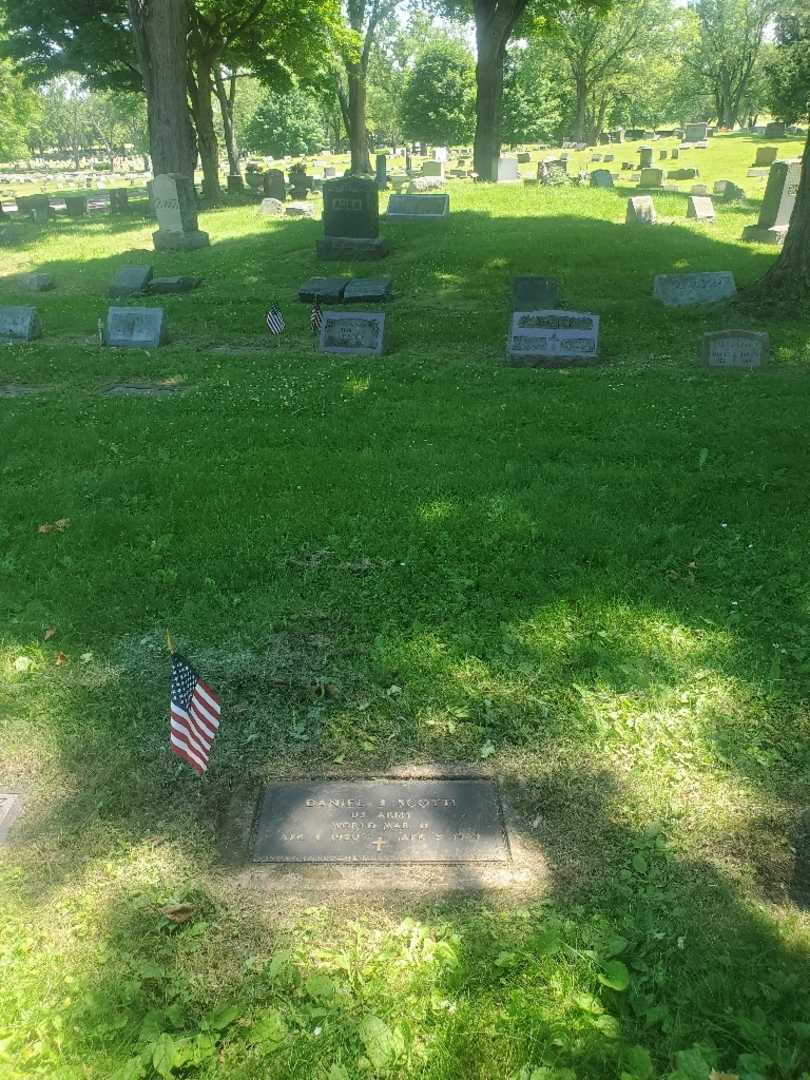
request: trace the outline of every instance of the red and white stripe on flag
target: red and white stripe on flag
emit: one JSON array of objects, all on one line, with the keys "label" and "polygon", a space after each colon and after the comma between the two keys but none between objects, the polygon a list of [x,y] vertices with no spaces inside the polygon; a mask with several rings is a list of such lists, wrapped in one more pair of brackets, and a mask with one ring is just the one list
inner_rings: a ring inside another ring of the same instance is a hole
[{"label": "red and white stripe on flag", "polygon": [[206,771],[211,747],[219,725],[221,710],[220,697],[197,676],[187,710],[173,700],[171,704],[171,729],[170,738],[172,751],[196,771],[200,776]]}]

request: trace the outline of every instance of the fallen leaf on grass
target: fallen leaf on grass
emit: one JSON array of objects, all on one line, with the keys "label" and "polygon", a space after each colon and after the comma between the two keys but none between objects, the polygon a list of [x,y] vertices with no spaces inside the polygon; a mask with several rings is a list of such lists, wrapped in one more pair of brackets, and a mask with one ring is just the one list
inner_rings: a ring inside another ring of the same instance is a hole
[{"label": "fallen leaf on grass", "polygon": [[176,905],[168,905],[160,909],[161,914],[171,921],[176,924],[181,925],[189,921],[193,916],[195,909],[192,905],[186,904],[180,904]]},{"label": "fallen leaf on grass", "polygon": [[69,658],[65,653],[60,651],[56,655],[55,660],[56,666],[63,666],[69,662]]},{"label": "fallen leaf on grass", "polygon": [[41,524],[38,528],[38,532],[45,534],[55,532],[62,532],[69,527],[70,523],[69,519],[65,518],[61,518],[52,523],[47,523]]},{"label": "fallen leaf on grass", "polygon": [[44,634],[44,640],[46,641],[56,636],[58,632],[57,627],[48,627]]}]

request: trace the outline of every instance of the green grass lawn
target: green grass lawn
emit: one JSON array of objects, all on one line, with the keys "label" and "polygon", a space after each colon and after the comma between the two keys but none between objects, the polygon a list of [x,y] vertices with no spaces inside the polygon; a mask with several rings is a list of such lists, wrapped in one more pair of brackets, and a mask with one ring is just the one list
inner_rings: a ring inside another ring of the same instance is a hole
[{"label": "green grass lawn", "polygon": [[[0,789],[26,791],[23,819],[0,859],[0,1077],[188,1077],[436,1080],[707,1079],[712,1068],[751,1080],[810,1076],[810,849],[800,826],[810,799],[810,580],[807,575],[810,378],[809,312],[748,303],[673,311],[652,300],[654,273],[732,269],[740,289],[762,276],[775,252],[737,239],[756,217],[762,186],[745,178],[757,140],[729,136],[682,157],[708,179],[736,179],[752,202],[721,206],[714,227],[685,221],[686,195],[657,197],[661,226],[630,229],[621,224],[629,191],[450,185],[449,223],[383,226],[393,253],[381,267],[317,263],[318,221],[264,221],[246,204],[203,213],[210,249],[176,255],[151,251],[152,223],[133,218],[15,226],[1,238],[0,304],[37,303],[45,331],[40,343],[0,349],[0,382],[48,387],[38,396],[0,399]],[[244,779],[462,761],[494,765],[545,853],[539,891],[437,898],[404,890],[387,895],[256,893],[237,886],[218,858],[217,826]],[[576,372],[504,368],[511,275],[557,274],[568,305],[601,314],[602,365]],[[387,355],[380,359],[320,357],[295,291],[312,273],[392,273]],[[94,341],[114,269],[131,261],[206,278],[195,294],[163,297],[172,343],[158,352],[103,350]],[[166,626],[224,699],[223,726],[203,783],[168,753]],[[725,327],[769,330],[774,363],[755,375],[708,372],[695,364],[702,332]],[[164,399],[105,398],[96,391],[111,379],[182,379],[189,392]],[[60,288],[32,299],[12,277],[32,268],[53,272]],[[290,329],[277,343],[263,331],[264,311],[277,299]],[[159,909],[183,901],[194,918],[177,927]]]}]

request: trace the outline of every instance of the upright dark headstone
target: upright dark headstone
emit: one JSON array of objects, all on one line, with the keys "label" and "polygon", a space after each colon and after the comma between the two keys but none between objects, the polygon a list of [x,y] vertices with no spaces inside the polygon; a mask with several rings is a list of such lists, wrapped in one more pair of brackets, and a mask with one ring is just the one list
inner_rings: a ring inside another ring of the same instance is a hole
[{"label": "upright dark headstone", "polygon": [[775,162],[770,167],[766,189],[757,225],[745,227],[743,233],[744,240],[775,244],[781,244],[786,236],[798,192],[801,173],[801,158]]},{"label": "upright dark headstone", "polygon": [[[244,192],[244,182],[241,174],[229,174],[227,178],[227,189],[229,194],[236,194]],[[256,176],[258,174],[249,174],[252,176]]]},{"label": "upright dark headstone", "polygon": [[265,196],[276,199],[282,202],[286,200],[286,185],[283,171],[276,169],[271,169],[264,173],[262,178],[263,184],[263,191]]},{"label": "upright dark headstone", "polygon": [[379,193],[375,179],[353,176],[326,181],[323,188],[323,207],[324,237],[317,243],[317,255],[324,259],[380,259],[389,253],[385,242],[379,235]]},{"label": "upright dark headstone", "polygon": [[694,143],[706,141],[708,137],[708,124],[703,122],[687,123],[685,127],[684,141],[687,143]]},{"label": "upright dark headstone", "polygon": [[765,138],[769,139],[774,138],[781,138],[785,136],[786,132],[786,126],[784,122],[773,121],[768,123],[765,129]]},{"label": "upright dark headstone", "polygon": [[649,147],[641,147],[639,150],[639,166],[641,170],[652,166],[653,156],[653,148]]},{"label": "upright dark headstone", "polygon": [[110,190],[110,209],[112,214],[126,214],[129,209],[129,191],[124,188],[118,188]]}]

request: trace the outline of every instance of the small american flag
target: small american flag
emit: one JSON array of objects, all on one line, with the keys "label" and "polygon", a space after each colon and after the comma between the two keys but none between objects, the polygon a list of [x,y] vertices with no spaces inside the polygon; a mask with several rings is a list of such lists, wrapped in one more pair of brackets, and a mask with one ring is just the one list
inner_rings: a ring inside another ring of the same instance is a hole
[{"label": "small american flag", "polygon": [[209,753],[218,727],[221,710],[220,699],[202,680],[197,673],[185,659],[173,653],[171,658],[170,733],[171,750],[201,776],[207,769]]},{"label": "small american flag", "polygon": [[282,314],[277,304],[275,301],[266,316],[266,324],[271,333],[276,334],[281,334],[285,329],[285,322]]},{"label": "small american flag", "polygon": [[312,333],[315,334],[319,332],[322,324],[322,313],[319,300],[316,296],[310,315],[310,328]]}]

